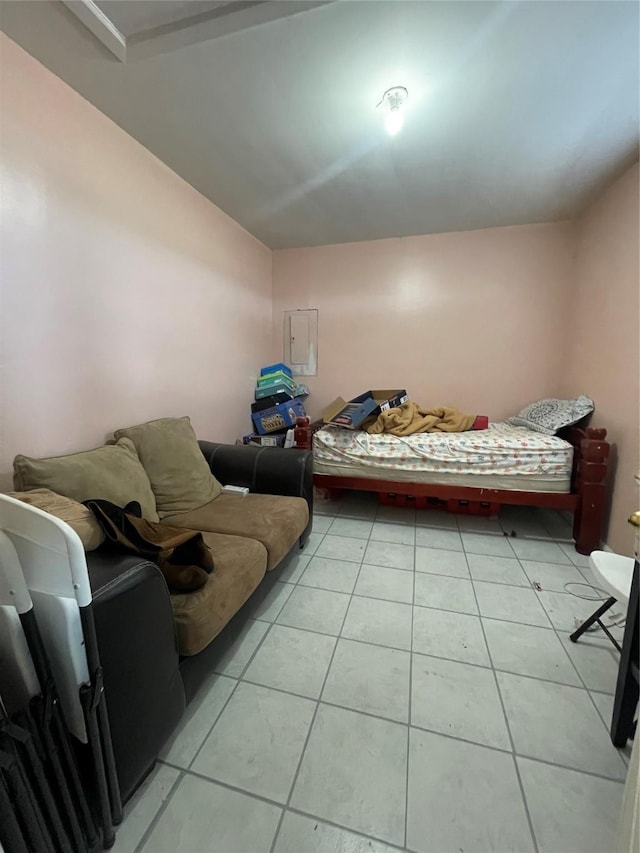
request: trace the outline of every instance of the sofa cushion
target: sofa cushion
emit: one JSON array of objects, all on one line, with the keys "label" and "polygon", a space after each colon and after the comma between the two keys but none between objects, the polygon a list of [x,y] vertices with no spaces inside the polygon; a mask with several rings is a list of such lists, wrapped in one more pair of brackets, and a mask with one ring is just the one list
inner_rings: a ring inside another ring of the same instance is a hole
[{"label": "sofa cushion", "polygon": [[173,514],[185,512],[209,503],[221,494],[221,486],[212,473],[201,451],[189,417],[165,418],[115,431],[115,438],[127,437],[132,440],[149,479],[156,501],[157,510],[161,519]]},{"label": "sofa cushion", "polygon": [[104,499],[123,507],[131,501],[139,501],[143,517],[151,521],[159,521],[155,500],[148,477],[139,459],[133,442],[126,438],[121,438],[116,443],[91,450],[58,457],[35,459],[20,455],[14,458],[14,488],[19,491],[27,491],[37,488],[47,488],[57,493],[81,502],[92,499]]},{"label": "sofa cushion", "polygon": [[103,531],[90,509],[77,501],[58,494],[46,488],[39,488],[24,492],[8,492],[9,496],[42,510],[67,523],[77,533],[86,552],[97,549],[102,543],[105,537]]},{"label": "sofa cushion", "polygon": [[171,595],[178,640],[180,655],[194,655],[203,650],[225,626],[250,596],[265,575],[268,556],[263,545],[255,540],[204,532],[204,540],[211,550],[216,570],[209,576],[205,585],[196,591]]},{"label": "sofa cushion", "polygon": [[190,512],[165,518],[167,524],[204,531],[209,531],[254,539],[262,543],[268,552],[267,571],[275,568],[300,537],[308,522],[309,516],[307,502],[301,498],[257,494],[239,495],[224,493],[215,500]]}]

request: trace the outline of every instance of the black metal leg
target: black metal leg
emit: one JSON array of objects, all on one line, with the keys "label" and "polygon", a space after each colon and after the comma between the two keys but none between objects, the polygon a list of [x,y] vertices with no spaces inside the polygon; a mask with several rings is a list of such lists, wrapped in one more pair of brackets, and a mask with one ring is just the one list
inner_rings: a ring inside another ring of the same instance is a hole
[{"label": "black metal leg", "polygon": [[56,699],[53,709],[49,732],[50,740],[55,742],[59,751],[59,761],[69,784],[69,789],[77,805],[77,812],[81,816],[84,827],[84,834],[86,838],[86,843],[82,849],[94,849],[99,841],[98,834],[85,793],[76,759],[71,746],[67,729],[61,715],[59,706]]},{"label": "black metal leg", "polygon": [[112,740],[110,730],[110,726],[104,693],[98,706],[98,720],[102,737],[103,749],[107,779],[109,786],[113,824],[118,825],[122,822],[123,816],[123,811]]},{"label": "black metal leg", "polygon": [[0,732],[11,738],[21,753],[23,763],[30,778],[30,782],[45,816],[57,853],[73,853],[70,842],[65,832],[55,799],[46,778],[43,765],[34,741],[33,735],[30,729],[30,719],[25,712],[19,712],[14,717],[15,722],[6,721],[0,721]]},{"label": "black metal leg", "polygon": [[[35,715],[41,730],[47,756],[55,776],[65,815],[68,820],[71,836],[77,850],[82,851],[93,847],[97,841],[97,833],[89,808],[69,740],[69,735],[61,715],[55,684],[46,652],[33,609],[19,615],[43,695],[34,698],[31,703],[32,711]],[[84,837],[78,821],[78,811],[84,824]]]},{"label": "black metal leg", "polygon": [[85,719],[96,771],[96,780],[103,824],[103,845],[106,850],[112,846],[115,840],[114,825],[122,821],[122,806],[103,685],[103,676],[100,661],[92,605],[80,609],[80,613],[91,680],[91,685],[81,688],[80,693],[85,713]]},{"label": "black metal leg", "polygon": [[602,615],[616,603],[616,598],[610,597],[573,633],[570,636],[570,640],[575,643],[582,634],[591,627],[594,623],[598,621]]},{"label": "black metal leg", "polygon": [[2,849],[9,853],[22,853],[28,849],[21,826],[17,818],[16,804],[7,786],[4,778],[0,772],[0,841],[2,845]]},{"label": "black metal leg", "polygon": [[59,748],[51,732],[50,712],[47,712],[45,704],[41,697],[35,697],[31,703],[31,710],[41,731],[46,756],[51,770],[52,780],[56,787],[56,791],[62,805],[62,815],[67,824],[70,831],[70,836],[76,851],[86,851],[87,845],[79,822],[76,805],[73,800],[61,761]]},{"label": "black metal leg", "polygon": [[598,620],[598,624],[603,632],[609,639],[619,653],[623,652],[621,646],[608,628],[603,623],[599,618]]},{"label": "black metal leg", "polygon": [[640,571],[636,560],[633,577],[617,682],[610,733],[612,742],[617,748],[625,747],[628,738],[632,736],[634,728],[633,720],[639,696],[638,673],[639,611],[640,581],[639,577]]},{"label": "black metal leg", "polygon": [[50,853],[50,840],[42,812],[39,805],[35,799],[33,791],[29,785],[13,744],[4,739],[4,743],[0,743],[0,773],[6,780],[15,809],[23,828],[27,845],[25,849],[33,853]]},{"label": "black metal leg", "polygon": [[80,689],[80,698],[83,706],[85,722],[95,773],[95,780],[101,817],[103,847],[107,849],[113,846],[115,839],[115,835],[113,827],[109,794],[105,770],[102,748],[94,698],[94,692],[91,686],[83,685]]}]

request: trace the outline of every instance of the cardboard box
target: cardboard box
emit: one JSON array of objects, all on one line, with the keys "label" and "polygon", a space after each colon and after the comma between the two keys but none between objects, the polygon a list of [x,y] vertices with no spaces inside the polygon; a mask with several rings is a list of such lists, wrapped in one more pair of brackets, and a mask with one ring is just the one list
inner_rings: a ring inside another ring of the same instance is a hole
[{"label": "cardboard box", "polygon": [[286,436],[286,429],[285,432],[262,436],[256,433],[253,433],[243,436],[242,443],[245,445],[252,444],[265,447],[284,447]]},{"label": "cardboard box", "polygon": [[323,413],[323,423],[330,423],[348,429],[359,429],[362,423],[371,416],[377,417],[382,411],[399,406],[408,400],[407,390],[382,389],[367,391],[348,402],[339,397],[326,407]]},{"label": "cardboard box", "polygon": [[279,391],[281,392],[270,395],[258,400],[251,405],[251,412],[253,414],[278,405],[282,403],[286,403],[294,399],[294,395],[286,391]]},{"label": "cardboard box", "polygon": [[294,386],[296,384],[288,374],[282,371],[274,371],[274,372],[260,376],[257,380],[256,384],[258,387],[275,382],[289,383]]},{"label": "cardboard box", "polygon": [[296,386],[295,386],[278,382],[277,383],[271,384],[256,388],[254,396],[256,401],[280,394],[285,393],[291,398],[299,396],[296,392]]},{"label": "cardboard box", "polygon": [[283,363],[278,363],[270,365],[261,368],[260,375],[263,376],[276,372],[280,371],[286,374],[290,377],[292,377],[292,372],[291,368],[287,365]]},{"label": "cardboard box", "polygon": [[295,426],[296,418],[306,416],[304,406],[301,400],[295,398],[286,402],[282,403],[252,414],[252,418],[255,430],[261,435],[263,435]]}]

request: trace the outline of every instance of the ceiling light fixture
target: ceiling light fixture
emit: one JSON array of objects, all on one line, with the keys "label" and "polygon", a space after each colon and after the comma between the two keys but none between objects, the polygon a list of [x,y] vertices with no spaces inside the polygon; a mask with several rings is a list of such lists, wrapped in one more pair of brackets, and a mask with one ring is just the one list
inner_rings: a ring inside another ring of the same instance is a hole
[{"label": "ceiling light fixture", "polygon": [[408,96],[408,90],[402,86],[395,86],[386,90],[377,106],[383,106],[386,112],[385,121],[385,127],[390,136],[395,136],[402,129],[404,122],[404,106]]}]

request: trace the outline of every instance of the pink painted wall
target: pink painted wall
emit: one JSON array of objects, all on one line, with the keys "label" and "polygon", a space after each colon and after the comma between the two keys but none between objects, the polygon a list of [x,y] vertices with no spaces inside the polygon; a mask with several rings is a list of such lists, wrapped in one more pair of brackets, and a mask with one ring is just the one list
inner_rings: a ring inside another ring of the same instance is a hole
[{"label": "pink painted wall", "polygon": [[640,467],[640,377],[639,354],[640,341],[639,200],[639,168],[637,164],[604,193],[577,222],[577,245],[574,313],[568,326],[569,335],[564,362],[562,391],[568,395],[578,391],[592,397],[597,405],[591,424],[608,428],[608,439],[615,444],[615,487],[612,494],[610,520],[606,537],[607,544],[615,551],[632,554],[633,530],[626,522],[628,515],[640,507],[640,500],[634,478]]},{"label": "pink painted wall", "polygon": [[2,199],[0,357],[0,488],[9,486],[13,455],[20,452],[36,456],[65,453],[101,444],[113,429],[156,417],[189,414],[199,436],[230,442],[251,426],[248,412],[256,371],[270,355],[272,314],[271,251],[230,219],[90,104],[4,36],[0,35]]},{"label": "pink painted wall", "polygon": [[442,234],[274,252],[274,358],[282,358],[283,311],[304,308],[319,308],[318,376],[306,379],[312,393],[308,405],[313,416],[339,394],[347,399],[369,388],[406,388],[411,398],[426,405],[454,405],[470,413],[488,414],[493,420],[505,419],[531,400],[557,393],[573,270],[573,228],[568,222]]},{"label": "pink painted wall", "polygon": [[638,166],[616,183],[578,222],[504,228],[271,252],[103,115],[4,36],[0,35],[2,192],[1,198],[0,357],[0,488],[8,486],[14,454],[60,454],[100,444],[117,427],[160,416],[190,413],[198,434],[229,442],[248,428],[248,408],[257,369],[264,361],[282,357],[282,311],[310,307],[319,308],[319,376],[308,378],[312,416],[338,394],[348,397],[370,387],[406,387],[413,398],[428,405],[451,404],[501,420],[532,399],[552,394],[593,395],[598,407],[594,422],[607,426],[617,451],[617,473],[608,540],[613,549],[628,550],[632,538],[624,519],[638,502],[632,475],[638,468]]}]

